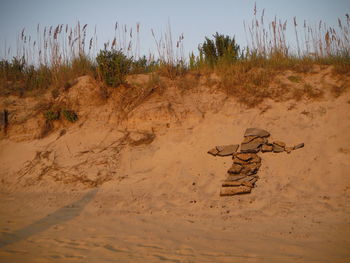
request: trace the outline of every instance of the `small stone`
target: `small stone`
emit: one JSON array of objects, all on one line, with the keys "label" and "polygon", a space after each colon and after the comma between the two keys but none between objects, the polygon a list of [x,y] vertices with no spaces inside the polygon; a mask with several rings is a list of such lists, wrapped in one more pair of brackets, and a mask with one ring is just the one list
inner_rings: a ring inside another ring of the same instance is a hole
[{"label": "small stone", "polygon": [[283,148],[285,148],[286,144],[284,142],[278,141],[274,141],[273,144],[277,145]]},{"label": "small stone", "polygon": [[293,147],[285,147],[285,150],[289,155],[293,149]]},{"label": "small stone", "polygon": [[239,174],[243,168],[240,164],[236,164],[234,163],[228,171],[228,173],[233,174]]},{"label": "small stone", "polygon": [[304,147],[304,143],[302,143],[295,145],[293,148],[294,150],[299,149]]},{"label": "small stone", "polygon": [[218,151],[220,152],[216,154],[219,156],[228,156],[233,154],[236,153],[239,147],[239,145],[237,144],[235,145],[231,145],[223,146],[222,150]]},{"label": "small stone", "polygon": [[247,128],[245,132],[244,137],[251,136],[263,137],[267,137],[270,136],[270,133],[265,130],[257,128]]},{"label": "small stone", "polygon": [[223,187],[220,192],[220,196],[230,196],[238,194],[250,193],[251,191],[251,187],[241,185],[243,186],[241,186]]},{"label": "small stone", "polygon": [[220,152],[216,149],[218,148],[213,148],[211,149],[206,153],[213,155],[214,156],[215,156]]},{"label": "small stone", "polygon": [[284,152],[284,148],[278,145],[274,144],[273,145],[273,152],[276,153]]},{"label": "small stone", "polygon": [[262,144],[261,150],[263,153],[266,152],[272,152],[273,150],[273,146],[272,145],[264,144],[263,146]]}]

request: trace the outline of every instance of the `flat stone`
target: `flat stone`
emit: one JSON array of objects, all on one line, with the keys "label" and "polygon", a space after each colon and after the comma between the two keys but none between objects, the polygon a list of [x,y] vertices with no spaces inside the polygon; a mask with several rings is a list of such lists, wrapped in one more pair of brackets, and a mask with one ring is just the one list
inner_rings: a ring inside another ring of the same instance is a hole
[{"label": "flat stone", "polygon": [[212,155],[215,156],[220,152],[215,148],[211,148],[213,149],[210,149],[207,153]]},{"label": "flat stone", "polygon": [[[260,163],[261,161],[261,159],[257,154],[253,153],[238,153],[240,154],[236,154],[233,158],[233,163],[243,165],[245,165],[253,163]],[[244,161],[244,159],[246,160],[248,161]]]},{"label": "flat stone", "polygon": [[241,152],[246,153],[256,153],[260,151],[260,146],[264,144],[267,141],[263,138],[258,138],[253,140],[248,143],[242,143],[241,146]]},{"label": "flat stone", "polygon": [[233,163],[231,167],[228,171],[228,173],[233,174],[239,174],[243,168],[242,165]]},{"label": "flat stone", "polygon": [[293,149],[293,147],[285,147],[285,150],[289,155]]},{"label": "flat stone", "polygon": [[252,176],[248,176],[244,178],[241,180],[243,185],[248,185],[246,186],[254,187],[255,183],[259,178],[257,175],[250,175]]},{"label": "flat stone", "polygon": [[220,152],[216,154],[219,156],[228,156],[233,154],[236,153],[239,147],[239,145],[237,144],[233,145],[231,145],[223,146],[222,150],[218,151]]},{"label": "flat stone", "polygon": [[262,144],[261,151],[264,152],[272,152],[273,150],[273,146],[272,145],[264,144],[263,146]]},{"label": "flat stone", "polygon": [[252,159],[248,161],[249,165],[251,163],[261,163],[261,157],[254,153],[251,154],[252,158]]},{"label": "flat stone", "polygon": [[267,137],[270,136],[270,133],[265,130],[257,128],[247,128],[245,132],[244,137],[251,136],[263,137]]},{"label": "flat stone", "polygon": [[246,175],[244,174],[228,174],[225,180],[225,182],[232,181],[237,181],[242,179],[246,177]]},{"label": "flat stone", "polygon": [[285,148],[286,144],[283,142],[279,141],[275,141],[272,143],[281,147]]},{"label": "flat stone", "polygon": [[243,161],[247,161],[246,162],[252,159],[253,158],[253,154],[251,153],[239,153],[234,156]]},{"label": "flat stone", "polygon": [[233,163],[236,164],[244,165],[248,164],[248,161],[245,161],[241,160],[235,156],[233,158]]},{"label": "flat stone", "polygon": [[236,158],[241,160],[244,161],[246,162],[244,163],[252,163],[261,162],[261,158],[255,153],[239,153],[235,155]]},{"label": "flat stone", "polygon": [[[249,143],[258,142],[262,144],[268,143],[267,142],[267,138],[263,137],[256,137],[249,142]],[[247,144],[245,143],[241,142],[243,143],[241,144]]]},{"label": "flat stone", "polygon": [[218,152],[222,151],[225,147],[226,146],[216,146],[216,148],[218,151]]},{"label": "flat stone", "polygon": [[304,143],[302,143],[295,145],[293,148],[294,150],[299,149],[304,147]]},{"label": "flat stone", "polygon": [[255,175],[249,175],[251,176],[247,176],[243,178],[240,180],[238,181],[245,182],[249,182],[255,179],[256,178],[258,177]]},{"label": "flat stone", "polygon": [[242,185],[241,186],[223,187],[220,192],[220,196],[230,196],[238,194],[250,193],[251,191],[251,187]]},{"label": "flat stone", "polygon": [[246,138],[245,136],[242,142],[243,143],[248,143],[252,141],[257,138],[260,138],[257,136],[247,136]]},{"label": "flat stone", "polygon": [[244,182],[238,181],[225,181],[222,183],[222,187],[228,187],[235,186],[239,186],[244,184]]},{"label": "flat stone", "polygon": [[245,186],[252,188],[254,187],[254,184],[250,182],[243,182],[242,185]]},{"label": "flat stone", "polygon": [[247,176],[237,181],[225,181],[222,183],[222,187],[226,187],[235,186],[245,185],[250,187],[254,187],[255,182],[259,179],[258,178],[257,176]]},{"label": "flat stone", "polygon": [[278,146],[280,145],[273,144],[273,152],[276,153],[284,152],[284,147]]},{"label": "flat stone", "polygon": [[248,175],[247,176],[256,174],[261,166],[261,163],[252,163],[250,164],[244,165],[242,170],[241,173],[242,174]]},{"label": "flat stone", "polygon": [[260,149],[261,143],[253,142],[251,142],[247,144],[242,144],[241,147],[241,152],[246,153],[256,153],[260,151]]}]

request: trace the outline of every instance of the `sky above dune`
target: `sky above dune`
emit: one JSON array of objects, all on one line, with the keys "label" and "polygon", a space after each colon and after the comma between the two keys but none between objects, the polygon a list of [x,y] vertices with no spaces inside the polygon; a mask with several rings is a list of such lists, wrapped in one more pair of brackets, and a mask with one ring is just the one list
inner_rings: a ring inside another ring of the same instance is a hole
[{"label": "sky above dune", "polygon": [[[243,21],[251,22],[254,16],[254,8],[255,2],[260,15],[265,8],[265,21],[271,21],[276,15],[279,19],[288,21],[288,29],[292,29],[293,17],[296,16],[300,24],[305,20],[316,25],[321,20],[330,26],[337,26],[338,18],[345,18],[345,14],[350,12],[350,2],[346,0],[295,0],[291,1],[275,0],[258,0],[254,1],[248,0],[179,0],[175,1],[157,0],[129,0],[125,1],[113,0],[101,1],[89,0],[62,0],[58,1],[48,0],[0,0],[0,54],[3,58],[6,46],[16,50],[16,38],[24,27],[27,34],[35,38],[37,25],[39,22],[42,27],[61,24],[67,24],[74,26],[79,20],[82,25],[88,24],[88,32],[93,32],[96,25],[99,47],[100,49],[105,41],[114,39],[114,29],[116,21],[120,25],[125,25],[136,28],[136,23],[140,23],[140,37],[141,53],[156,52],[156,45],[150,30],[153,29],[157,39],[170,23],[174,41],[179,35],[184,34],[184,54],[197,50],[198,45],[204,40],[205,36],[210,36],[216,32],[235,37],[238,43],[243,47],[247,44]],[[293,35],[291,30],[290,37],[293,43]]]}]

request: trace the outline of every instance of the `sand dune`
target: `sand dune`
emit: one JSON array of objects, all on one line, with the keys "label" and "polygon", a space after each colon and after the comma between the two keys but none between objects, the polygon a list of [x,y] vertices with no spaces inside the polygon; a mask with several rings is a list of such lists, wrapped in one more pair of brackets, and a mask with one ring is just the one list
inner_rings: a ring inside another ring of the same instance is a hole
[{"label": "sand dune", "polygon": [[[156,94],[132,111],[126,121],[118,122],[112,113],[117,104],[88,103],[78,114],[82,117],[78,123],[67,127],[61,124],[49,136],[42,139],[25,140],[19,128],[8,138],[0,141],[0,178],[1,182],[0,223],[0,262],[350,262],[350,94],[346,93],[336,98],[329,95],[324,99],[277,102],[268,99],[256,108],[248,109],[217,90],[199,91],[181,98],[171,90],[162,97]],[[305,147],[290,153],[260,153],[262,164],[256,186],[249,195],[219,197],[221,183],[232,162],[231,157],[214,157],[206,153],[212,146],[241,143],[245,129],[250,127],[259,127],[270,131],[272,139],[283,141],[290,146],[304,141]]]}]

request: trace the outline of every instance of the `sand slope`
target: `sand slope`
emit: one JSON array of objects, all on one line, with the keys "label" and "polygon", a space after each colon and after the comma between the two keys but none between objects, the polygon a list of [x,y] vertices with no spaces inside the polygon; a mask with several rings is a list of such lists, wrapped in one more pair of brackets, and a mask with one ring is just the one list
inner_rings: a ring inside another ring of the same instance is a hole
[{"label": "sand slope", "polygon": [[[60,129],[41,140],[18,141],[5,139],[0,142],[0,176],[1,184],[0,223],[0,262],[350,262],[350,94],[346,93],[336,98],[330,96],[317,101],[296,101],[274,102],[269,99],[257,108],[248,109],[217,91],[207,91],[186,96],[181,99],[170,92],[162,97],[155,95],[134,110],[126,121],[118,124],[109,111],[110,105],[101,105],[98,110],[90,111],[90,117],[66,128],[66,133],[60,136]],[[284,141],[288,146],[304,141],[305,147],[288,154],[258,153],[262,158],[262,166],[259,172],[260,178],[251,194],[229,197],[219,197],[220,186],[231,163],[230,157],[214,157],[206,153],[212,146],[242,142],[244,130],[249,127],[259,127],[270,131],[272,139]]]}]

